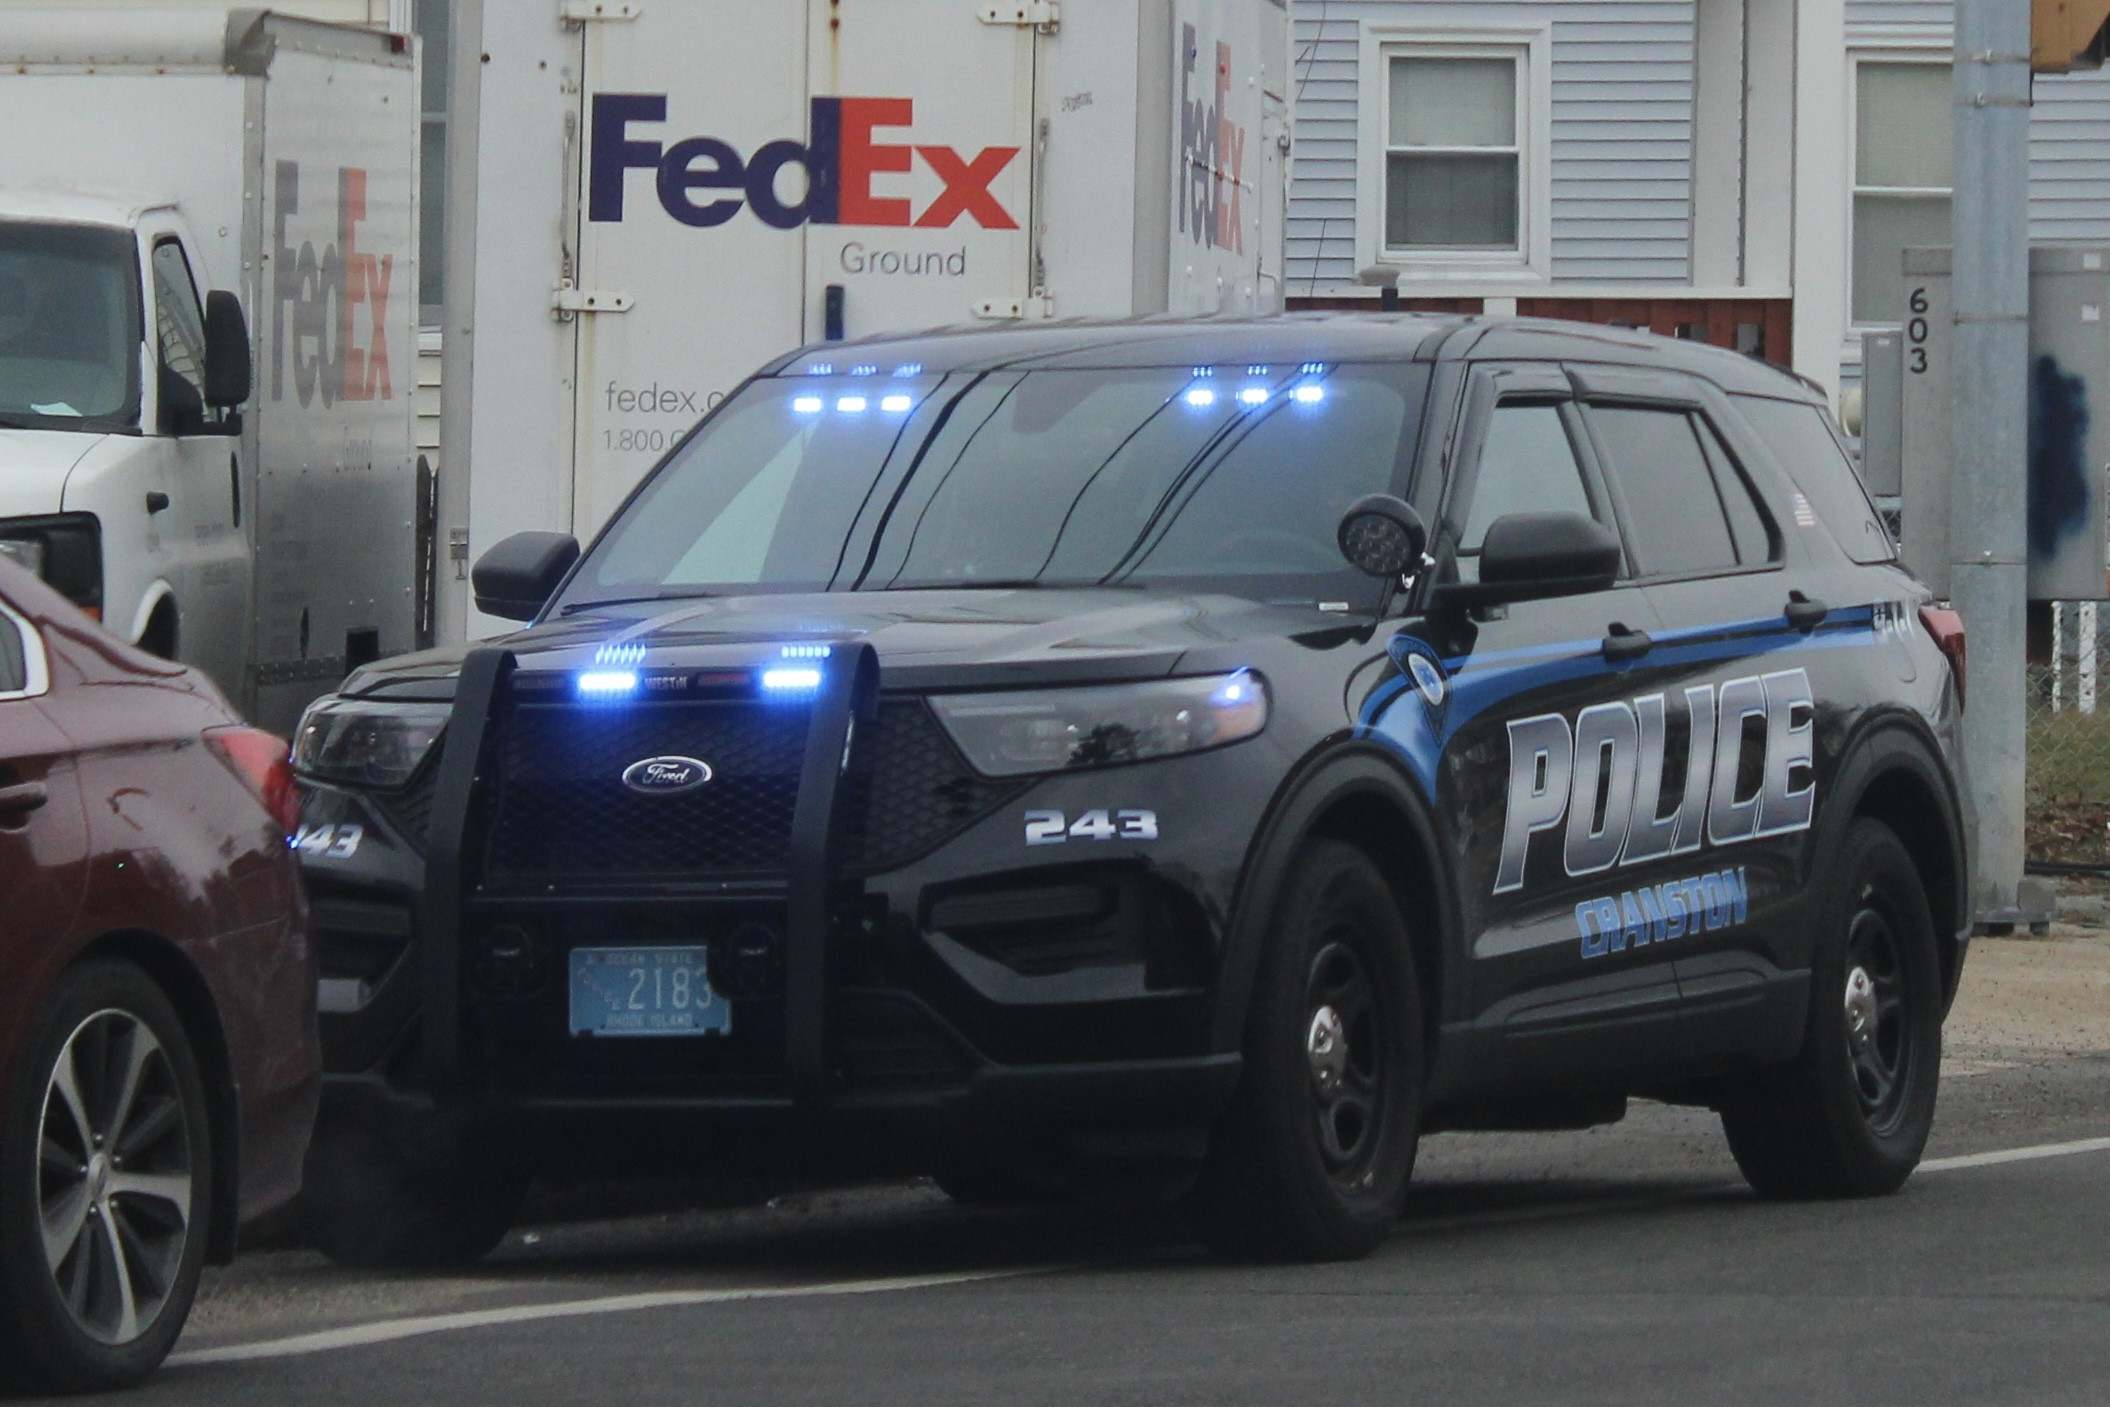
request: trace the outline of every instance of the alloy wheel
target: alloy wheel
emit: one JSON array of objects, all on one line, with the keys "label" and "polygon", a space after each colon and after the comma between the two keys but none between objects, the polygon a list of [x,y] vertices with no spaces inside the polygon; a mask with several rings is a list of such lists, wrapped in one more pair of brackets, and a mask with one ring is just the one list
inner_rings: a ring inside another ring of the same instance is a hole
[{"label": "alloy wheel", "polygon": [[1896,1120],[1911,1054],[1904,972],[1897,934],[1877,894],[1865,892],[1849,927],[1845,959],[1844,1008],[1847,1052],[1863,1115],[1873,1129],[1880,1131]]},{"label": "alloy wheel", "polygon": [[180,1087],[168,1053],[150,1027],[127,1011],[106,1008],[86,1018],[66,1041],[50,1074],[39,1128],[38,1195],[45,1260],[60,1301],[81,1331],[99,1343],[118,1347],[136,1340],[157,1321],[178,1275],[192,1227],[193,1139]]},{"label": "alloy wheel", "polygon": [[1336,939],[1323,944],[1312,960],[1307,997],[1306,1051],[1320,1151],[1330,1178],[1350,1187],[1367,1184],[1384,1114],[1385,1055],[1380,1013],[1366,959],[1349,940]]}]

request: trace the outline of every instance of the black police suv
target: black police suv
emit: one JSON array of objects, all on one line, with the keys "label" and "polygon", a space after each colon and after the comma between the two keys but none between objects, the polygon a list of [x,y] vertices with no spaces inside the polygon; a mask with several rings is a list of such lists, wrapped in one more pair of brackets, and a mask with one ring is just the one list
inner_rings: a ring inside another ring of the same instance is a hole
[{"label": "black police suv", "polygon": [[1749,1181],[1770,1196],[1839,1196],[1894,1190],[1919,1159],[1935,1103],[1942,1023],[1968,940],[1965,802],[1956,775],[1961,625],[1899,566],[1814,389],[1746,357],[1639,334],[1547,322],[1317,315],[948,333],[811,348],[768,365],[674,447],[582,554],[571,537],[527,533],[494,546],[473,574],[481,608],[531,625],[493,642],[368,665],[305,716],[295,755],[308,789],[298,846],[315,901],[328,1090],[306,1201],[317,1241],[346,1262],[462,1260],[495,1245],[533,1173],[928,1174],[969,1200],[1129,1179],[1191,1197],[1215,1244],[1237,1254],[1327,1258],[1367,1252],[1398,1215],[1422,1131],[1580,1127],[1619,1118],[1631,1094],[1716,1108]]}]

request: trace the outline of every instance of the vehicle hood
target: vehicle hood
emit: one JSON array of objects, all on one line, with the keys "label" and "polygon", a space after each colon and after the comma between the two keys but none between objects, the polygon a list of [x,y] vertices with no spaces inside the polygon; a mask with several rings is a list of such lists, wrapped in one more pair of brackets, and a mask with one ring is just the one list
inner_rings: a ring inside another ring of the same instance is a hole
[{"label": "vehicle hood", "polygon": [[[1268,605],[1230,596],[1090,588],[1022,590],[922,591],[759,596],[666,602],[597,610],[485,642],[511,651],[520,670],[579,670],[611,658],[651,667],[754,667],[783,658],[784,646],[870,644],[878,654],[886,688],[977,687],[1160,677],[1181,668],[1236,667],[1242,642],[1340,630],[1343,616]],[[447,698],[466,646],[400,657],[364,668],[345,683],[344,694]]]},{"label": "vehicle hood", "polygon": [[65,486],[73,470],[112,435],[68,431],[0,429],[0,519],[62,512]]}]

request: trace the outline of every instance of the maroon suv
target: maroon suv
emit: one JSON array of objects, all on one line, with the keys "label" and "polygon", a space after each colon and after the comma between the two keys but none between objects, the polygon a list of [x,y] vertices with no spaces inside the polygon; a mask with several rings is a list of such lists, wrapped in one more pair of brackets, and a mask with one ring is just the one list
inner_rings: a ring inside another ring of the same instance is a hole
[{"label": "maroon suv", "polygon": [[231,1258],[238,1224],[294,1196],[317,1099],[316,970],[299,875],[287,843],[299,810],[282,740],[243,725],[204,676],[125,646],[24,570],[0,559],[0,1381],[61,1390],[123,1386],[150,1373],[182,1330],[204,1261]]}]

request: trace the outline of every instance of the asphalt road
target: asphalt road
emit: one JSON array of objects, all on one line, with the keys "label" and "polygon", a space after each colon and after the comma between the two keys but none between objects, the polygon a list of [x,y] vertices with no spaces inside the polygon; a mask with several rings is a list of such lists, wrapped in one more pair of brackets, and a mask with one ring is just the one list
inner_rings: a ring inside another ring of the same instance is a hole
[{"label": "asphalt road", "polygon": [[[2020,1042],[1984,1002],[1960,1004],[1930,1161],[1899,1196],[1859,1204],[1766,1204],[1743,1189],[1711,1114],[1638,1103],[1624,1124],[1574,1135],[1443,1135],[1426,1140],[1411,1210],[1392,1241],[1364,1263],[1319,1268],[1215,1265],[1175,1232],[1049,1215],[963,1211],[921,1184],[800,1195],[760,1207],[545,1224],[517,1233],[475,1274],[423,1277],[348,1274],[296,1249],[252,1255],[212,1277],[176,1358],[132,1403],[233,1404],[846,1403],[1305,1402],[1580,1403],[2100,1403],[2110,1400],[2110,1053],[2078,1052],[2058,1030]],[[2020,991],[2110,990],[2110,942],[2099,939],[1982,971]]]}]

